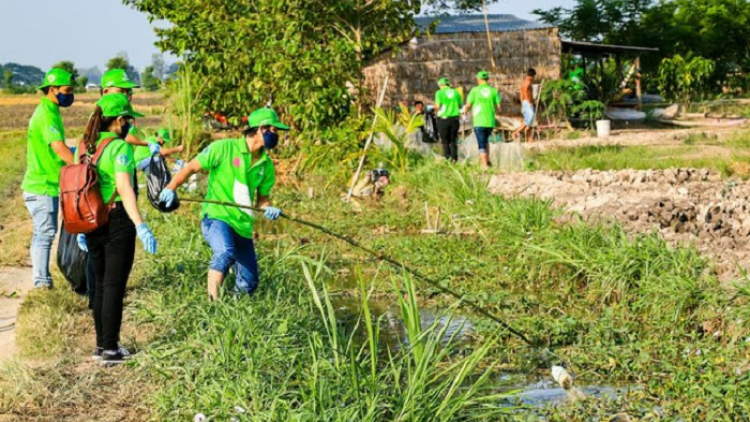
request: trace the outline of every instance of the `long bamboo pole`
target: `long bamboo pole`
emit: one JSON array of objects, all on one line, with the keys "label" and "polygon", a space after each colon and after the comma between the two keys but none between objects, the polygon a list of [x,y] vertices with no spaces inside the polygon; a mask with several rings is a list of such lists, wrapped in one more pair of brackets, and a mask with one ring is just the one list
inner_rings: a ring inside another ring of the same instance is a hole
[{"label": "long bamboo pole", "polygon": [[491,39],[490,28],[489,30],[488,12],[485,0],[483,0],[483,8],[487,39],[489,52],[491,63],[492,68],[490,69],[494,72],[496,69],[496,64],[494,55],[494,51]]},{"label": "long bamboo pole", "polygon": [[[367,151],[371,143],[374,136],[374,129],[376,125],[378,118],[377,113],[374,118],[372,126],[370,135],[364,147],[357,170],[353,178],[345,200],[346,203],[350,200],[353,193],[353,190],[356,183],[362,170]],[[380,108],[383,101],[388,84],[389,80],[389,75],[386,75],[385,81],[380,93],[376,104],[376,108]]]}]

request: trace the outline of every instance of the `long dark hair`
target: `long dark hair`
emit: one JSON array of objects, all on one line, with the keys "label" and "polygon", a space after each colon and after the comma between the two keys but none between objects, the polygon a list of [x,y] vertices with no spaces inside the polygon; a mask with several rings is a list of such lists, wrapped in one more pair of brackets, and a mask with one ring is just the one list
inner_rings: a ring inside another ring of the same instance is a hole
[{"label": "long dark hair", "polygon": [[102,131],[107,131],[112,123],[116,120],[116,117],[106,117],[102,115],[103,112],[100,106],[97,105],[87,124],[83,137],[83,138],[88,154],[94,154],[96,150],[96,144]]}]

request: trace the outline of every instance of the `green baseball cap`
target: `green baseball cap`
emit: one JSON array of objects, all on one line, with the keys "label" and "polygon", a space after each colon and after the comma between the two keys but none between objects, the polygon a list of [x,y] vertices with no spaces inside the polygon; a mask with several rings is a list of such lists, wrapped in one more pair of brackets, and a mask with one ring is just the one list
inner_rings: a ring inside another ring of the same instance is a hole
[{"label": "green baseball cap", "polygon": [[103,116],[108,117],[118,117],[122,116],[137,117],[142,117],[145,115],[134,111],[130,102],[125,94],[119,93],[114,93],[108,95],[102,96],[96,104],[102,109]]},{"label": "green baseball cap", "polygon": [[486,71],[481,71],[477,73],[477,77],[478,79],[487,80],[489,79],[489,73]]},{"label": "green baseball cap", "polygon": [[443,77],[438,80],[438,85],[441,86],[450,86],[450,82],[448,78],[444,77]]},{"label": "green baseball cap", "polygon": [[171,136],[169,130],[165,128],[162,128],[157,131],[157,136],[161,137],[165,142],[170,142],[172,141]]},{"label": "green baseball cap", "polygon": [[42,85],[36,88],[40,90],[46,87],[53,86],[73,86],[72,75],[68,72],[62,69],[58,68],[51,68],[46,74]]},{"label": "green baseball cap", "polygon": [[249,127],[253,127],[272,126],[282,130],[289,130],[290,127],[281,123],[276,112],[272,109],[268,108],[261,108],[251,113],[247,118],[247,123]]},{"label": "green baseball cap", "polygon": [[127,73],[124,69],[112,69],[102,74],[101,85],[102,88],[109,88],[114,87],[123,89],[127,89],[138,88],[139,86],[131,81]]}]

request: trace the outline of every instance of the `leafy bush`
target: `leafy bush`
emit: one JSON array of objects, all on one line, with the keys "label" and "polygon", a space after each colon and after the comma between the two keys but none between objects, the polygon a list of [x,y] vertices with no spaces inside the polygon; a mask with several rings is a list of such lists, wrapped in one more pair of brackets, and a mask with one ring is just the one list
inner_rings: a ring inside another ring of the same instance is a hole
[{"label": "leafy bush", "polygon": [[686,106],[693,102],[706,99],[715,89],[715,85],[711,83],[716,65],[714,61],[697,56],[684,58],[680,54],[673,57],[663,59],[659,69],[659,88],[662,96],[667,100],[681,103]]}]

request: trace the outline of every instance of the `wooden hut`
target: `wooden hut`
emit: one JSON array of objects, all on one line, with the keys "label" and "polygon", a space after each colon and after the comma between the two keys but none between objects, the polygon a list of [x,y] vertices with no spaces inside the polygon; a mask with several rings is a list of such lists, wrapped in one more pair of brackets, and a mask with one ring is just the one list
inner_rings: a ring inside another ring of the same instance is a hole
[{"label": "wooden hut", "polygon": [[437,27],[431,35],[416,37],[403,45],[399,50],[384,53],[366,65],[364,71],[364,85],[370,97],[368,102],[373,102],[387,75],[389,80],[384,106],[394,106],[401,102],[409,104],[416,100],[432,102],[439,78],[443,76],[450,78],[453,87],[462,87],[467,94],[469,89],[476,84],[475,74],[483,69],[490,72],[490,83],[501,91],[503,98],[503,111],[516,112],[520,87],[527,68],[534,67],[540,80],[558,79],[560,75],[561,51],[561,41],[556,27],[542,23],[523,20],[511,15],[488,15],[489,39],[484,14],[417,18],[417,24],[424,29],[437,20]]}]

